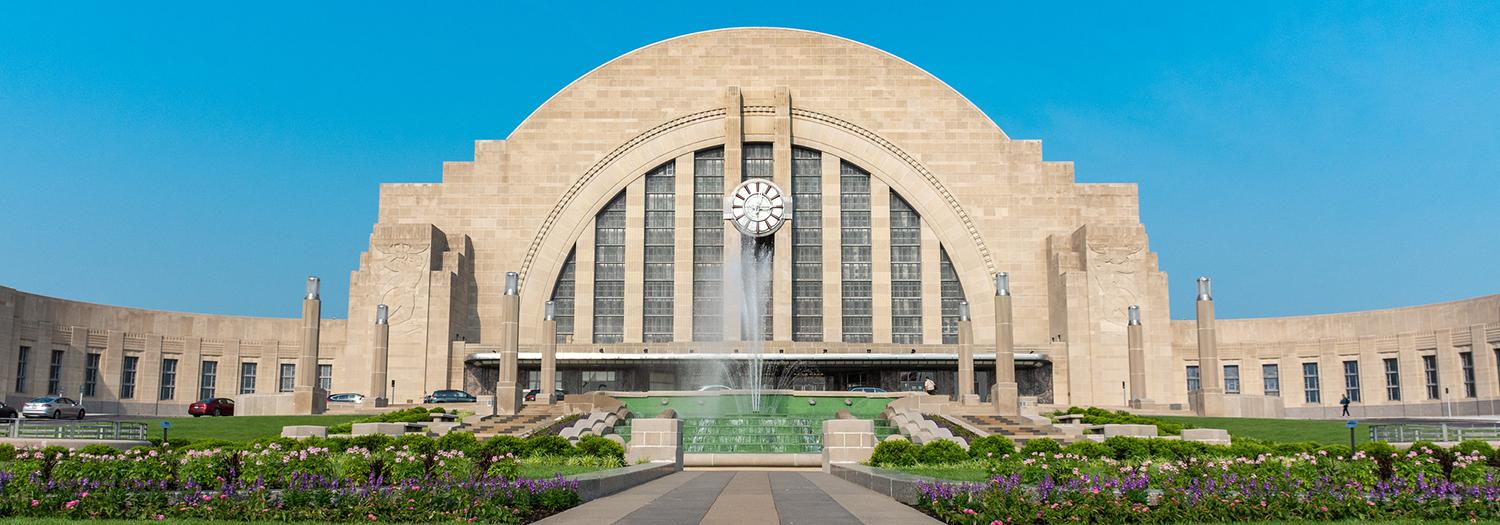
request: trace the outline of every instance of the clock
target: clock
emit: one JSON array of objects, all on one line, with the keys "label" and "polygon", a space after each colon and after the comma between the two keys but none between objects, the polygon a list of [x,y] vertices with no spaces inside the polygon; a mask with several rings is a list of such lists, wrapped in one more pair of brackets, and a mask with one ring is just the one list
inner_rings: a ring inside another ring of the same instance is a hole
[{"label": "clock", "polygon": [[724,217],[733,223],[740,232],[751,237],[762,237],[774,234],[790,217],[790,198],[784,195],[781,189],[771,181],[763,179],[752,179],[739,184],[726,200]]}]

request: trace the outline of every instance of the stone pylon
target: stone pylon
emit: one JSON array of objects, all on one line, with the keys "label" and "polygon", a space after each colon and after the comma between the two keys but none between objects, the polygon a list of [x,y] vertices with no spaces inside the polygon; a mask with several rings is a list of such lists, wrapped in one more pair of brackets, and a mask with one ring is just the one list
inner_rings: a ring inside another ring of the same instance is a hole
[{"label": "stone pylon", "polygon": [[1129,406],[1133,408],[1140,408],[1151,404],[1147,396],[1143,331],[1139,305],[1130,305],[1128,309],[1127,336],[1128,342]]},{"label": "stone pylon", "polygon": [[1211,289],[1211,280],[1207,277],[1200,277],[1197,281],[1198,294],[1196,304],[1199,367],[1199,391],[1189,393],[1194,412],[1199,415],[1219,415],[1224,413],[1224,402],[1221,375],[1222,371],[1217,351],[1217,340],[1214,326],[1215,322],[1214,305]]},{"label": "stone pylon", "polygon": [[522,399],[518,382],[519,318],[519,302],[518,287],[519,277],[516,272],[507,272],[504,293],[501,302],[501,322],[500,327],[501,341],[499,375],[495,392],[495,415],[513,415],[520,412]]},{"label": "stone pylon", "polygon": [[311,276],[307,280],[302,315],[302,340],[296,364],[293,398],[293,410],[295,414],[319,414],[325,411],[327,393],[317,387],[321,309],[319,277]]},{"label": "stone pylon", "polygon": [[996,412],[1001,415],[1019,415],[1019,394],[1015,376],[1014,357],[1014,336],[1012,298],[1009,287],[1009,278],[1006,272],[996,273],[996,292],[994,297],[995,315],[995,366],[994,375],[996,383],[991,392],[991,400]]},{"label": "stone pylon", "polygon": [[972,322],[970,318],[970,311],[969,304],[965,301],[959,303],[959,313],[957,325],[958,349],[958,386],[954,397],[956,401],[966,405],[979,405],[979,396],[975,390],[975,372]]},{"label": "stone pylon", "polygon": [[372,372],[369,393],[373,406],[382,407],[389,405],[388,383],[389,337],[388,307],[384,304],[377,305],[373,339]]},{"label": "stone pylon", "polygon": [[538,396],[538,402],[544,399],[546,404],[555,404],[556,364],[557,340],[556,342],[557,324],[555,317],[555,303],[547,300],[545,307],[543,325],[543,335],[544,339],[542,348],[540,374],[538,387],[541,391]]}]

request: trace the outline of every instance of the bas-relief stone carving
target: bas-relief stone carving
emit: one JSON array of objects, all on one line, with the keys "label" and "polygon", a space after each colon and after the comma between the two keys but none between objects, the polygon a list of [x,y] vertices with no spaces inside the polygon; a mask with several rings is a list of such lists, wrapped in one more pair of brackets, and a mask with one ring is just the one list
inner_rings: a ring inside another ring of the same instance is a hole
[{"label": "bas-relief stone carving", "polygon": [[1130,305],[1139,303],[1138,280],[1137,274],[1143,269],[1146,256],[1146,247],[1134,239],[1121,236],[1105,236],[1097,239],[1091,238],[1087,244],[1090,264],[1088,271],[1091,291],[1094,297],[1103,298],[1104,308],[1100,326],[1107,331],[1124,333],[1127,322],[1126,311]]},{"label": "bas-relief stone carving", "polygon": [[416,311],[417,288],[427,271],[430,246],[419,246],[408,243],[397,242],[383,246],[376,250],[373,256],[376,273],[376,288],[379,292],[378,303],[387,304],[389,324],[392,330],[402,334],[414,334],[420,330],[422,323],[412,322]]}]

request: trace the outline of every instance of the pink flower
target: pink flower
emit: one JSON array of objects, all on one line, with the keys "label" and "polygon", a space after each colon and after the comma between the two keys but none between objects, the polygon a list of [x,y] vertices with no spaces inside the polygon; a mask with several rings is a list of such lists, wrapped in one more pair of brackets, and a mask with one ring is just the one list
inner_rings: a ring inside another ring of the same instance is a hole
[{"label": "pink flower", "polygon": [[67,502],[64,504],[65,509],[71,509],[77,506],[79,502],[80,501],[75,499]]},{"label": "pink flower", "polygon": [[375,514],[371,513],[366,515],[370,521],[377,521],[377,517]]},{"label": "pink flower", "polygon": [[161,514],[158,514],[154,516],[155,521],[160,521],[164,520],[165,516]]},{"label": "pink flower", "polygon": [[89,491],[85,491],[80,495],[80,499],[85,498],[89,495]]},{"label": "pink flower", "polygon": [[34,499],[32,500],[31,501],[31,506],[34,507],[38,506],[40,502],[39,501],[39,500]]},{"label": "pink flower", "polygon": [[963,513],[969,515],[973,515],[978,514],[974,510],[969,508],[965,508],[964,510],[963,508]]}]

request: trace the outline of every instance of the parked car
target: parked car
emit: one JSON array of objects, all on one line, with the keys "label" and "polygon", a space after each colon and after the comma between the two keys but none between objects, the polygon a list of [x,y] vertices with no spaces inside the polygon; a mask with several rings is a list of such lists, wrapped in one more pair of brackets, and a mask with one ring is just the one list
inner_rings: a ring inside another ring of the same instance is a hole
[{"label": "parked car", "polygon": [[47,396],[30,400],[23,406],[22,414],[27,417],[49,417],[55,419],[66,417],[84,419],[86,411],[80,403],[69,398],[57,396]]},{"label": "parked car", "polygon": [[[525,393],[524,400],[527,401],[536,401],[538,396],[542,390],[533,388],[529,390]],[[554,390],[555,400],[561,400],[568,393],[563,389],[559,388]]]},{"label": "parked car", "polygon": [[478,401],[474,396],[464,391],[458,390],[438,390],[424,397],[423,403],[461,403],[466,402],[470,403]]},{"label": "parked car", "polygon": [[854,386],[849,389],[850,392],[871,393],[887,393],[888,391],[884,388],[872,386]]},{"label": "parked car", "polygon": [[206,398],[189,405],[188,413],[194,417],[198,417],[206,415],[213,416],[230,416],[234,415],[234,401],[226,398]]},{"label": "parked car", "polygon": [[701,392],[712,391],[725,391],[732,390],[732,388],[728,386],[722,385],[704,385],[697,390]]},{"label": "parked car", "polygon": [[18,412],[13,408],[10,407],[3,402],[0,402],[0,419],[15,419],[20,417]]},{"label": "parked car", "polygon": [[339,393],[335,394],[329,395],[327,399],[329,402],[344,403],[362,403],[365,397],[361,394],[355,393]]}]

